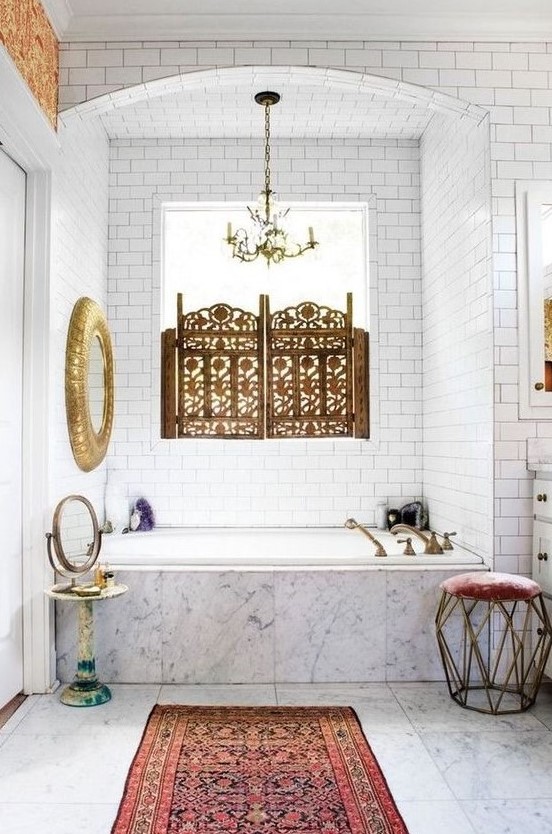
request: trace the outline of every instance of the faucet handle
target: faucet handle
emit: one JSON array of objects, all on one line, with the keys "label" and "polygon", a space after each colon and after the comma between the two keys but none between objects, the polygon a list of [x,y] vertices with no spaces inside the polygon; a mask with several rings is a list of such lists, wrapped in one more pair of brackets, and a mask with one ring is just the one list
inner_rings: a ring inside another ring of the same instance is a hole
[{"label": "faucet handle", "polygon": [[437,535],[435,531],[431,531],[427,544],[425,548],[425,554],[437,555],[443,553],[443,547],[438,543]]},{"label": "faucet handle", "polygon": [[397,539],[397,543],[406,543],[406,546],[403,552],[404,555],[410,555],[408,556],[417,555],[412,545],[412,538],[409,537],[405,539]]},{"label": "faucet handle", "polygon": [[455,532],[443,532],[443,541],[442,546],[443,550],[454,550],[453,546],[449,538],[458,534]]}]

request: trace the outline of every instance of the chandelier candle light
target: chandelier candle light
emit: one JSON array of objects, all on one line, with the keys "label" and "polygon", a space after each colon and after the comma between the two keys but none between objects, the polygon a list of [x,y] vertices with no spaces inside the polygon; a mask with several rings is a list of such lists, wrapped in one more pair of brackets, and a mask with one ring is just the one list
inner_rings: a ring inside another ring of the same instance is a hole
[{"label": "chandelier candle light", "polygon": [[255,102],[265,108],[265,118],[264,189],[260,194],[258,207],[253,209],[248,206],[248,211],[253,222],[252,230],[248,233],[245,228],[239,228],[233,234],[231,222],[227,224],[226,242],[232,247],[232,255],[244,262],[251,262],[261,255],[265,258],[268,266],[272,263],[279,263],[285,259],[298,257],[308,250],[316,247],[318,243],[314,238],[313,227],[309,227],[309,241],[304,244],[289,242],[287,233],[282,226],[282,220],[288,215],[289,207],[284,212],[276,206],[271,188],[270,155],[270,107],[280,101],[280,94],[267,91],[255,94]]}]

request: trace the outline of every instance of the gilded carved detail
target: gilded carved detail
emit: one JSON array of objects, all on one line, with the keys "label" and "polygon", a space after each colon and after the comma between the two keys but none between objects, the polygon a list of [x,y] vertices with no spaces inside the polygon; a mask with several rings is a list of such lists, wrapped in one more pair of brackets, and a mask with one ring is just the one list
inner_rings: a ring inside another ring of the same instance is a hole
[{"label": "gilded carved detail", "polygon": [[346,312],[308,301],[271,313],[268,296],[259,296],[259,315],[222,303],[183,314],[182,295],[177,296],[177,329],[168,328],[162,336],[162,420],[164,437],[279,437],[368,436],[367,379],[368,359],[366,333],[357,327],[353,338],[352,294],[348,293]]},{"label": "gilded carved detail", "polygon": [[41,4],[38,0],[0,0],[0,43],[4,46],[54,128],[57,123],[59,64],[59,46],[53,30]]}]

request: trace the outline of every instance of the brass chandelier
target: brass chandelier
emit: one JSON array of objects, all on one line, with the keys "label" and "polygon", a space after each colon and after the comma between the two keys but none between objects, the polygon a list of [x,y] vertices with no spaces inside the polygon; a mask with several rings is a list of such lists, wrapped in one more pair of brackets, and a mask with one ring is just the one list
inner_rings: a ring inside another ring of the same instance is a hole
[{"label": "brass chandelier", "polygon": [[255,102],[265,108],[264,188],[259,197],[259,205],[255,208],[247,207],[253,225],[249,233],[244,227],[232,232],[232,224],[228,222],[226,241],[232,248],[232,255],[244,262],[252,262],[260,256],[265,257],[268,267],[272,263],[279,263],[285,259],[296,258],[309,249],[314,249],[318,244],[314,237],[313,227],[309,227],[309,241],[304,244],[291,242],[282,224],[290,209],[280,210],[274,202],[274,193],[271,188],[270,155],[270,107],[280,101],[280,95],[274,92],[267,91],[255,94]]}]

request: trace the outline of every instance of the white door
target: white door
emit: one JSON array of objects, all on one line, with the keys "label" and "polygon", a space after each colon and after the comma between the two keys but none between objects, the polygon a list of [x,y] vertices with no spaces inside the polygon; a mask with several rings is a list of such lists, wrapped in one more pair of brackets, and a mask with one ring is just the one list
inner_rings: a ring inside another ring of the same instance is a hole
[{"label": "white door", "polygon": [[0,556],[0,708],[23,688],[22,613],[22,379],[23,357],[23,292],[24,270],[25,200],[26,177],[24,172],[0,149],[0,525],[1,533]]}]

